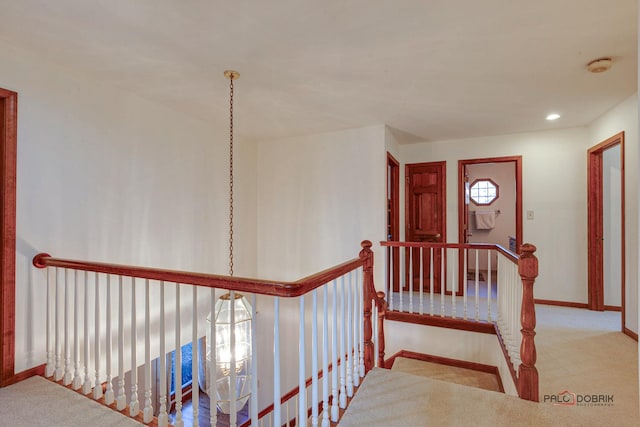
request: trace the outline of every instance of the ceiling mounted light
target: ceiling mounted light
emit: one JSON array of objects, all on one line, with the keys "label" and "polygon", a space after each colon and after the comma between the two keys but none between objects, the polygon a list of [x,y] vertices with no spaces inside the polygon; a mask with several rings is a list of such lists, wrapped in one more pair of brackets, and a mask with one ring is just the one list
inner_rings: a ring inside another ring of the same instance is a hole
[{"label": "ceiling mounted light", "polygon": [[546,120],[550,121],[554,121],[560,118],[560,115],[556,113],[552,113],[552,114],[547,115]]},{"label": "ceiling mounted light", "polygon": [[591,61],[587,66],[587,70],[592,73],[600,73],[604,72],[608,70],[612,67],[612,59],[607,57],[601,58]]}]

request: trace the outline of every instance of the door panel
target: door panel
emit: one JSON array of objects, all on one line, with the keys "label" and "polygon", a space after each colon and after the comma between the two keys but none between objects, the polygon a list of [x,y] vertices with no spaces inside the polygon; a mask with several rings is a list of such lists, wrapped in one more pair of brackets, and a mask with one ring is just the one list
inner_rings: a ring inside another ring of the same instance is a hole
[{"label": "door panel", "polygon": [[[445,242],[445,182],[446,162],[434,162],[432,163],[410,164],[406,166],[406,227],[405,234],[407,242]],[[411,271],[414,291],[419,289],[421,256],[419,248],[413,248],[410,255],[407,251],[405,263],[406,271],[404,285],[404,290],[410,290],[410,285],[409,275]],[[440,284],[442,256],[440,250],[434,250],[433,258],[434,292],[440,292]],[[431,259],[430,250],[422,250],[422,259],[424,289],[426,290],[430,288]],[[408,265],[411,258],[411,266]]]}]

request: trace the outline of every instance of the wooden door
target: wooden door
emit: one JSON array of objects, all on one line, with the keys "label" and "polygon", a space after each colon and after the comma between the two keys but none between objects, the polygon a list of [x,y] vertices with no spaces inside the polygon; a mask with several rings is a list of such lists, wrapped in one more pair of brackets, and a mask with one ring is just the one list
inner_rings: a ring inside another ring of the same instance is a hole
[{"label": "wooden door", "polygon": [[0,247],[0,387],[7,385],[15,381],[15,297],[16,221],[16,161],[17,139],[17,93],[0,88],[0,193],[2,193],[0,208],[0,239],[2,243]]},{"label": "wooden door", "polygon": [[[408,164],[405,171],[406,187],[406,212],[405,239],[409,242],[445,242],[446,206],[445,200],[446,180],[446,162],[434,162],[430,163]],[[433,287],[435,292],[440,292],[440,284],[442,255],[440,250],[434,250],[432,266],[430,250],[423,250],[422,257],[424,289],[428,290],[430,286],[429,280],[432,268],[434,279]],[[410,284],[412,279],[414,290],[419,290],[420,280],[420,251],[417,247],[411,250],[411,254],[407,251],[405,262],[406,272],[405,289],[410,290]],[[409,271],[412,271],[412,278],[408,279]],[[411,269],[409,265],[410,257],[412,262]]]}]

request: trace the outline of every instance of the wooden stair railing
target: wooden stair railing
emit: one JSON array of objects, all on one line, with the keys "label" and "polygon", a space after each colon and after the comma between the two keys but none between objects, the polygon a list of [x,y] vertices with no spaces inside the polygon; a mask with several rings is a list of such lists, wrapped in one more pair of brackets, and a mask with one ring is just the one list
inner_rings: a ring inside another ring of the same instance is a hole
[{"label": "wooden stair railing", "polygon": [[[386,319],[496,334],[504,354],[519,395],[524,400],[539,401],[538,373],[535,365],[536,360],[535,335],[535,311],[533,288],[538,272],[538,261],[534,254],[537,247],[530,244],[521,245],[520,256],[496,244],[471,244],[385,241],[380,244],[387,249],[385,291],[387,295]],[[487,296],[483,301],[479,296],[479,282],[486,282]],[[497,256],[497,277],[492,277],[492,258]],[[468,283],[475,285],[475,292],[468,296]],[[486,268],[487,277],[480,281],[480,269]],[[493,278],[497,279],[497,289],[492,289]],[[467,277],[467,270],[472,270],[472,280]],[[468,309],[469,300],[474,304]],[[447,264],[454,266],[447,270]]]},{"label": "wooden stair railing", "polygon": [[[383,334],[384,306],[384,293],[375,291],[373,276],[373,254],[370,241],[363,241],[359,257],[293,282],[282,282],[55,258],[45,253],[38,254],[33,260],[34,266],[47,270],[46,279],[47,376],[84,394],[91,393],[94,398],[121,411],[128,407],[130,416],[137,417],[143,414],[143,422],[168,426],[168,393],[160,387],[160,408],[153,409],[149,366],[153,358],[163,356],[184,344],[181,337],[187,333],[194,344],[204,335],[197,326],[203,324],[206,311],[213,311],[217,289],[272,297],[274,308],[274,419],[275,424],[283,420],[279,413],[282,400],[280,393],[280,298],[297,298],[299,302],[299,356],[298,419],[309,413],[318,418],[318,413],[313,408],[327,408],[331,401],[331,422],[336,422],[339,409],[344,409],[347,396],[351,396],[361,379],[374,365],[372,326],[372,305],[377,308],[379,333]],[[257,363],[251,366],[252,401],[250,407],[252,425],[258,424],[257,379]],[[145,365],[139,399],[137,377],[132,375],[134,383],[125,391],[124,372]],[[309,381],[305,373],[305,351],[312,360],[311,382],[312,396],[308,405],[305,392]],[[175,291],[175,311],[165,310],[165,287]],[[328,372],[329,360],[337,369],[332,371],[332,384],[320,386],[321,372]],[[314,316],[309,322],[306,312],[305,298],[311,296]],[[176,392],[176,426],[181,426],[181,400]],[[384,358],[384,340],[375,338],[379,361]],[[179,301],[186,288],[190,290],[192,298],[189,307],[185,312],[185,300]],[[198,412],[197,401],[198,387],[193,387],[194,418]],[[210,419],[213,425],[216,420],[216,405],[212,399]],[[176,369],[175,384],[181,384],[181,369]],[[144,364],[135,354],[144,347]],[[144,338],[127,331],[144,330]],[[179,322],[187,313],[191,316],[191,322]],[[175,316],[175,328],[164,325]],[[282,354],[295,354],[295,349],[287,347]],[[317,354],[323,354],[322,366],[318,366]],[[165,344],[164,337],[175,336],[175,340]],[[206,299],[205,311],[197,294]],[[252,321],[252,334],[256,333],[255,315]],[[327,353],[329,336],[333,355]],[[311,322],[313,334],[308,334],[306,327]],[[144,290],[143,301],[134,299]],[[123,338],[125,333],[131,337],[130,345]],[[84,296],[84,305],[78,303],[80,293]],[[214,337],[214,326],[212,321],[208,327]],[[323,318],[323,325],[318,327],[318,317]],[[197,345],[194,345],[194,361],[197,357]],[[130,360],[122,354],[126,351],[131,355]],[[125,319],[137,327],[129,328]],[[321,335],[324,346],[318,349]],[[125,316],[125,304],[131,312]],[[112,342],[113,334],[118,336],[117,342]],[[197,365],[192,373],[197,379]],[[231,426],[237,422],[232,414]],[[108,364],[101,356],[106,353]],[[216,383],[212,375],[209,384]],[[322,399],[317,395],[322,387]],[[324,295],[321,305],[319,295]],[[264,350],[254,349],[254,354]]]}]

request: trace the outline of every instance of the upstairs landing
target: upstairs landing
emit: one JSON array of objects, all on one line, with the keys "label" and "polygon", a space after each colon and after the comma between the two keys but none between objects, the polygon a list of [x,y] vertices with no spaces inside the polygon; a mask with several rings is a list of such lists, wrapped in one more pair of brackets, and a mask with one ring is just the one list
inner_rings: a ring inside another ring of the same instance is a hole
[{"label": "upstairs landing", "polygon": [[368,373],[339,423],[340,427],[396,427],[415,426],[502,426],[506,427],[521,426],[561,426],[576,425],[587,426],[594,425],[589,416],[589,411],[585,411],[578,407],[566,407],[535,403],[504,394],[379,368],[375,369]]},{"label": "upstairs landing", "polygon": [[34,376],[28,379],[4,388],[0,389],[0,425],[16,427],[76,427],[96,426],[105,427],[114,427],[141,426],[142,424],[89,398],[58,384],[38,376]]}]

